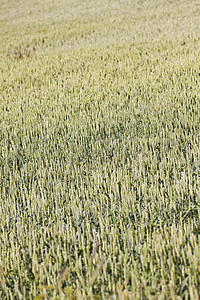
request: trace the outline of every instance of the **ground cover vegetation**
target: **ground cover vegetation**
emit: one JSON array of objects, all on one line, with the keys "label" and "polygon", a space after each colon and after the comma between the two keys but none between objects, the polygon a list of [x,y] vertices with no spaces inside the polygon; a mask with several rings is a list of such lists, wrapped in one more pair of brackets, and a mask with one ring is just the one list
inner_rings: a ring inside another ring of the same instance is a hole
[{"label": "ground cover vegetation", "polygon": [[199,299],[200,291],[200,136],[200,36],[199,1],[150,1],[46,0],[1,0],[0,5],[0,233],[0,299]]}]

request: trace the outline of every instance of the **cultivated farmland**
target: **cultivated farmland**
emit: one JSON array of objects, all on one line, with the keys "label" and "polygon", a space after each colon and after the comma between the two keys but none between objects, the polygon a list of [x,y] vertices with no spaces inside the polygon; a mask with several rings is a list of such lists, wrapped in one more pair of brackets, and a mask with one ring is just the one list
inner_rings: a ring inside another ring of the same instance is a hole
[{"label": "cultivated farmland", "polygon": [[1,0],[0,7],[0,299],[156,299],[199,299],[200,295],[200,72],[200,2],[193,0],[149,0],[145,1],[127,0]]}]

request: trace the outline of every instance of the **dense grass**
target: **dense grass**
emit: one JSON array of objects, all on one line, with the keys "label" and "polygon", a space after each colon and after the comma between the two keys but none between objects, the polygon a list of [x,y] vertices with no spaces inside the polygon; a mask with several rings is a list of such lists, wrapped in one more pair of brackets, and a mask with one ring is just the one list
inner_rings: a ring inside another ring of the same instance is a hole
[{"label": "dense grass", "polygon": [[50,1],[38,2],[2,0],[0,12],[1,39],[0,48],[0,206],[0,299],[198,299],[200,295],[200,218],[200,64],[198,24],[200,27],[198,2],[192,1],[103,1]]}]

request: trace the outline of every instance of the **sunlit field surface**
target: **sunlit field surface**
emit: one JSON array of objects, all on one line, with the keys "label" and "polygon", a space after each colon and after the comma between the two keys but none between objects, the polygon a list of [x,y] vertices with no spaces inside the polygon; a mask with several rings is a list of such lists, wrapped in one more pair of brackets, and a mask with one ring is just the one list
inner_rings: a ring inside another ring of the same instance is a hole
[{"label": "sunlit field surface", "polygon": [[200,295],[200,71],[200,1],[191,0],[157,1],[113,0],[0,0],[0,7],[0,299],[125,299],[199,299]]}]

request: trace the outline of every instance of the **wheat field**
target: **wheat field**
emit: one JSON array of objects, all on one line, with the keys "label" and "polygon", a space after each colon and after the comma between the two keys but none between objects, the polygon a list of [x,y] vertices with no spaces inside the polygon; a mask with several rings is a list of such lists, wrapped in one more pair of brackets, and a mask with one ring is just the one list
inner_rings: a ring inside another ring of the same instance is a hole
[{"label": "wheat field", "polygon": [[200,69],[200,2],[193,0],[137,0],[0,0],[0,258],[0,299],[112,299],[130,300],[135,299],[200,299]]}]

